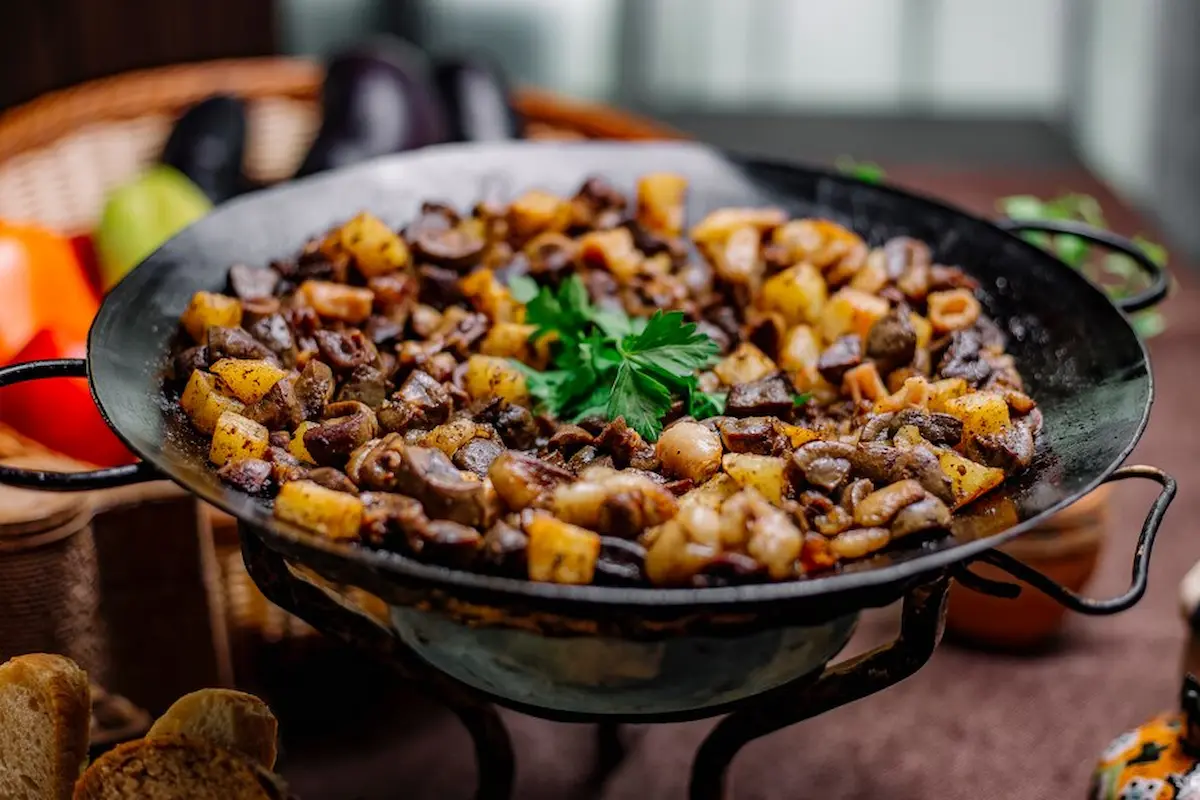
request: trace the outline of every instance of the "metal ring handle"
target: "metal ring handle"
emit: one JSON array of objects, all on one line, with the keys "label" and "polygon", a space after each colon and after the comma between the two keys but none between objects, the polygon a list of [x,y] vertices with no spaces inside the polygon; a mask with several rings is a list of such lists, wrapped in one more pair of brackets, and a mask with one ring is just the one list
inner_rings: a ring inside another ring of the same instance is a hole
[{"label": "metal ring handle", "polygon": [[1121,467],[1108,478],[1106,482],[1137,478],[1147,478],[1160,484],[1163,488],[1152,505],[1143,524],[1134,553],[1130,586],[1124,593],[1116,597],[1100,600],[1084,597],[1061,585],[1010,555],[998,550],[988,550],[977,559],[988,563],[1032,586],[1071,610],[1088,615],[1110,615],[1126,610],[1136,604],[1144,594],[1147,586],[1151,553],[1155,538],[1165,514],[1177,491],[1176,480],[1158,468],[1141,465]]},{"label": "metal ring handle", "polygon": [[1125,313],[1130,313],[1154,306],[1166,297],[1171,282],[1166,270],[1152,260],[1144,250],[1127,237],[1076,221],[1024,220],[1003,218],[994,222],[1001,229],[1014,234],[1025,232],[1038,232],[1073,235],[1095,244],[1099,244],[1128,256],[1151,280],[1151,285],[1140,293],[1128,298],[1113,298],[1112,303]]},{"label": "metal ring handle", "polygon": [[[46,491],[72,492],[104,489],[161,479],[162,477],[154,467],[144,461],[137,463],[76,473],[25,469],[0,465],[0,484]],[[51,378],[88,378],[87,362],[82,359],[55,359],[22,363],[0,368],[0,388],[28,381]]]}]

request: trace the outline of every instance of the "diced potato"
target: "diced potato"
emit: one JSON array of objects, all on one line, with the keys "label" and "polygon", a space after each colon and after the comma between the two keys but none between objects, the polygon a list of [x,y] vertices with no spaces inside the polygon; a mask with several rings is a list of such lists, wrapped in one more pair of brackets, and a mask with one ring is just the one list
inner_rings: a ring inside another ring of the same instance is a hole
[{"label": "diced potato", "polygon": [[524,316],[523,306],[513,298],[508,288],[501,284],[490,269],[484,267],[459,280],[459,287],[475,309],[486,315],[492,322],[520,322]]},{"label": "diced potato", "polygon": [[945,412],[962,420],[964,439],[1001,433],[1011,425],[1008,405],[1002,395],[988,392],[972,392],[944,402],[943,407]]},{"label": "diced potato", "polygon": [[965,380],[961,378],[947,378],[936,381],[931,384],[931,392],[929,407],[931,411],[945,413],[945,406],[948,401],[965,395],[968,391],[968,386]]},{"label": "diced potato", "polygon": [[824,306],[820,316],[818,328],[822,338],[827,343],[831,343],[841,336],[851,333],[857,333],[865,341],[873,324],[888,313],[889,303],[883,298],[850,288],[843,288],[833,295]]},{"label": "diced potato", "polygon": [[192,339],[199,343],[205,343],[208,328],[213,326],[226,327],[236,327],[241,324],[242,308],[240,301],[235,298],[215,293],[201,291],[195,293],[181,318],[181,323]]},{"label": "diced potato", "polygon": [[579,260],[584,265],[609,271],[618,282],[627,283],[641,272],[644,259],[642,254],[635,246],[631,231],[624,226],[608,230],[587,232],[579,238]]},{"label": "diced potato", "polygon": [[312,428],[316,427],[317,423],[309,421],[305,421],[300,424],[293,433],[287,449],[289,453],[303,463],[308,464],[315,464],[316,462],[306,447],[304,440],[305,433]]},{"label": "diced potato", "polygon": [[232,394],[244,403],[249,404],[257,402],[280,380],[286,377],[288,373],[279,367],[264,360],[227,358],[220,360],[211,366],[211,371],[222,380]]},{"label": "diced potato", "polygon": [[460,418],[435,427],[423,436],[420,442],[421,446],[435,448],[442,451],[447,457],[453,457],[459,448],[480,435],[479,429],[475,422],[464,418]]},{"label": "diced potato", "polygon": [[910,313],[910,320],[916,335],[916,346],[920,349],[924,349],[928,347],[932,339],[933,331],[932,324],[924,317],[914,312]]},{"label": "diced potato", "polygon": [[779,366],[790,372],[815,369],[821,353],[821,347],[813,328],[808,325],[797,325],[787,332],[780,347],[779,360]]},{"label": "diced potato", "polygon": [[193,417],[193,424],[199,430],[208,434],[212,434],[220,417],[226,412],[241,413],[245,410],[244,404],[238,400],[214,390],[205,397],[203,404],[199,410]]},{"label": "diced potato", "polygon": [[232,411],[226,411],[218,417],[210,447],[209,459],[214,465],[221,466],[229,462],[249,458],[261,458],[266,451],[269,441],[269,432],[266,427]]},{"label": "diced potato", "polygon": [[370,213],[363,212],[352,219],[341,228],[339,236],[340,243],[354,258],[358,269],[366,278],[375,277],[407,268],[410,262],[409,248],[403,239],[382,221]]},{"label": "diced potato", "polygon": [[646,533],[650,542],[644,564],[647,577],[655,586],[685,585],[718,554],[718,550],[711,546],[690,541],[688,533],[679,521],[671,520]]},{"label": "diced potato", "polygon": [[825,281],[818,269],[808,262],[802,262],[770,277],[764,282],[757,302],[763,309],[778,311],[790,325],[818,322],[827,301],[827,289]]},{"label": "diced potato", "polygon": [[887,283],[886,254],[882,248],[878,248],[869,253],[862,268],[857,271],[848,283],[850,288],[870,294],[876,294],[885,287]]},{"label": "diced potato", "polygon": [[857,234],[834,222],[822,219],[801,219],[788,222],[775,230],[771,241],[776,245],[785,249],[791,262],[805,261],[822,270],[832,266],[855,250],[865,249],[865,245]]},{"label": "diced potato", "polygon": [[817,440],[821,437],[816,431],[799,426],[786,423],[779,422],[776,427],[783,435],[787,436],[793,448],[797,448],[811,441]]},{"label": "diced potato", "polygon": [[748,342],[742,342],[731,354],[720,361],[713,369],[715,373],[725,385],[734,385],[753,381],[771,374],[779,369],[775,363],[756,346]]},{"label": "diced potato", "polygon": [[275,501],[274,512],[275,517],[323,535],[335,541],[352,541],[358,539],[363,515],[363,503],[356,495],[327,488],[310,481],[288,481],[280,489]]},{"label": "diced potato", "polygon": [[750,454],[729,453],[722,458],[722,468],[741,488],[751,487],[757,490],[775,505],[783,505],[785,481],[784,482],[785,460],[779,457]]},{"label": "diced potato", "polygon": [[761,235],[757,229],[746,226],[732,231],[728,237],[721,242],[710,245],[707,249],[717,275],[729,284],[758,287],[765,271],[765,263],[761,256]]},{"label": "diced potato", "polygon": [[688,182],[685,177],[672,173],[650,173],[642,176],[637,183],[637,206],[636,217],[639,224],[645,229],[655,233],[667,236],[678,236],[682,232],[684,221],[684,201]]},{"label": "diced potato", "polygon": [[951,450],[939,450],[938,455],[941,469],[949,478],[954,499],[953,509],[957,509],[983,495],[1000,485],[1005,480],[1005,473],[1000,469],[988,467],[972,461]]},{"label": "diced potato", "polygon": [[572,218],[570,201],[541,190],[531,190],[515,199],[509,207],[507,217],[510,235],[519,243],[523,243],[538,234],[548,231],[561,231],[567,228]]},{"label": "diced potato", "polygon": [[722,472],[700,485],[688,491],[681,499],[681,505],[689,503],[697,503],[713,509],[719,508],[721,504],[735,493],[740,488],[730,476]]},{"label": "diced potato", "polygon": [[926,440],[915,425],[902,425],[896,432],[893,437],[893,445],[898,448],[903,449],[909,449],[920,446],[930,446],[929,442]]},{"label": "diced potato", "polygon": [[194,418],[203,407],[210,393],[217,391],[216,385],[217,377],[198,369],[193,371],[180,398],[180,405],[188,416]]},{"label": "diced potato", "polygon": [[601,544],[599,535],[589,530],[572,525],[545,514],[535,514],[525,527],[528,537],[527,554],[528,576],[530,580],[551,582],[563,584],[588,584],[592,582]]},{"label": "diced potato", "polygon": [[511,322],[500,322],[493,325],[488,331],[480,345],[481,354],[517,359],[532,364],[537,360],[532,336],[538,328],[533,325]]},{"label": "diced potato", "polygon": [[722,242],[737,229],[750,226],[762,233],[784,224],[787,220],[787,215],[782,209],[770,207],[759,207],[739,208],[730,207],[719,209],[709,214],[693,227],[690,232],[691,238],[700,245],[706,246]]},{"label": "diced potato", "polygon": [[498,397],[512,403],[528,405],[529,395],[524,374],[507,359],[493,356],[479,355],[471,355],[468,360],[465,376],[465,386],[469,394],[475,399],[488,399]]},{"label": "diced potato", "polygon": [[375,295],[370,289],[332,282],[309,280],[301,284],[299,291],[300,295],[320,316],[355,324],[365,321],[370,315]]}]

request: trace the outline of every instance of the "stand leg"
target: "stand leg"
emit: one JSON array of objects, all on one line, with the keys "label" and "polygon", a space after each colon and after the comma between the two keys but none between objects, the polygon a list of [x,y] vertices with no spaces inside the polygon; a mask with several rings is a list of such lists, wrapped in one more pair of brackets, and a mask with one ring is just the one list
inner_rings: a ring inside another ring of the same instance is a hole
[{"label": "stand leg", "polygon": [[601,787],[607,779],[625,757],[626,751],[625,746],[620,737],[620,725],[614,722],[604,721],[597,724],[596,737],[596,758],[590,782],[594,787]]},{"label": "stand leg", "polygon": [[478,767],[477,800],[508,800],[512,797],[515,772],[515,760],[509,735],[495,708],[462,685],[431,669],[386,627],[337,595],[292,572],[283,556],[269,548],[253,533],[243,531],[241,537],[243,558],[251,578],[268,599],[291,614],[303,608],[305,621],[327,635],[334,636],[347,644],[380,654],[408,679],[418,682],[458,717],[473,740]]},{"label": "stand leg", "polygon": [[734,757],[749,742],[886,688],[912,675],[930,658],[942,636],[949,579],[943,576],[931,582],[911,589],[904,599],[900,634],[894,642],[827,669],[815,679],[804,678],[765,695],[758,702],[732,713],[720,721],[700,747],[694,760],[689,790],[690,800],[721,800],[725,795],[726,772]]}]

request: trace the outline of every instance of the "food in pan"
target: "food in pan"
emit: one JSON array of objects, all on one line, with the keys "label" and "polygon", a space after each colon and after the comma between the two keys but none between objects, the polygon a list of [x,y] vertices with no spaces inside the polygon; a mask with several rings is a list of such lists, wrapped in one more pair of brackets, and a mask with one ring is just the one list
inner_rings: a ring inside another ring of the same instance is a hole
[{"label": "food in pan", "polygon": [[210,459],[228,485],[274,500],[274,516],[329,538],[458,568],[556,583],[687,586],[794,580],[945,533],[953,513],[1030,465],[1041,420],[996,326],[982,312],[974,280],[959,268],[936,263],[926,243],[898,237],[876,247],[829,219],[792,219],[778,208],[720,208],[686,225],[686,178],[671,173],[643,175],[632,199],[597,177],[569,197],[529,190],[504,207],[483,201],[468,213],[431,202],[400,232],[365,212],[310,241],[296,258],[263,266],[234,265],[225,293],[198,292],[184,313],[172,371],[180,406],[195,428],[210,438]]}]

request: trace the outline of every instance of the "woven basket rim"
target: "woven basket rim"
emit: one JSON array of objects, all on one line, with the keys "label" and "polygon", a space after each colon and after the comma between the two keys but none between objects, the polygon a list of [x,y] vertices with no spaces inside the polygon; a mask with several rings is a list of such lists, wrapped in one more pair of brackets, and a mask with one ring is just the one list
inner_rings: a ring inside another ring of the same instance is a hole
[{"label": "woven basket rim", "polygon": [[[40,149],[89,123],[139,118],[150,114],[175,113],[214,93],[224,92],[251,99],[275,97],[314,102],[319,98],[323,67],[319,62],[302,57],[272,56],[264,57],[216,60],[137,70],[97,79],[48,93],[0,114],[0,163],[33,149]],[[516,94],[517,109],[530,121],[571,129],[595,138],[648,139],[682,139],[685,135],[665,125],[598,104],[565,98],[541,89],[521,87]]]}]

